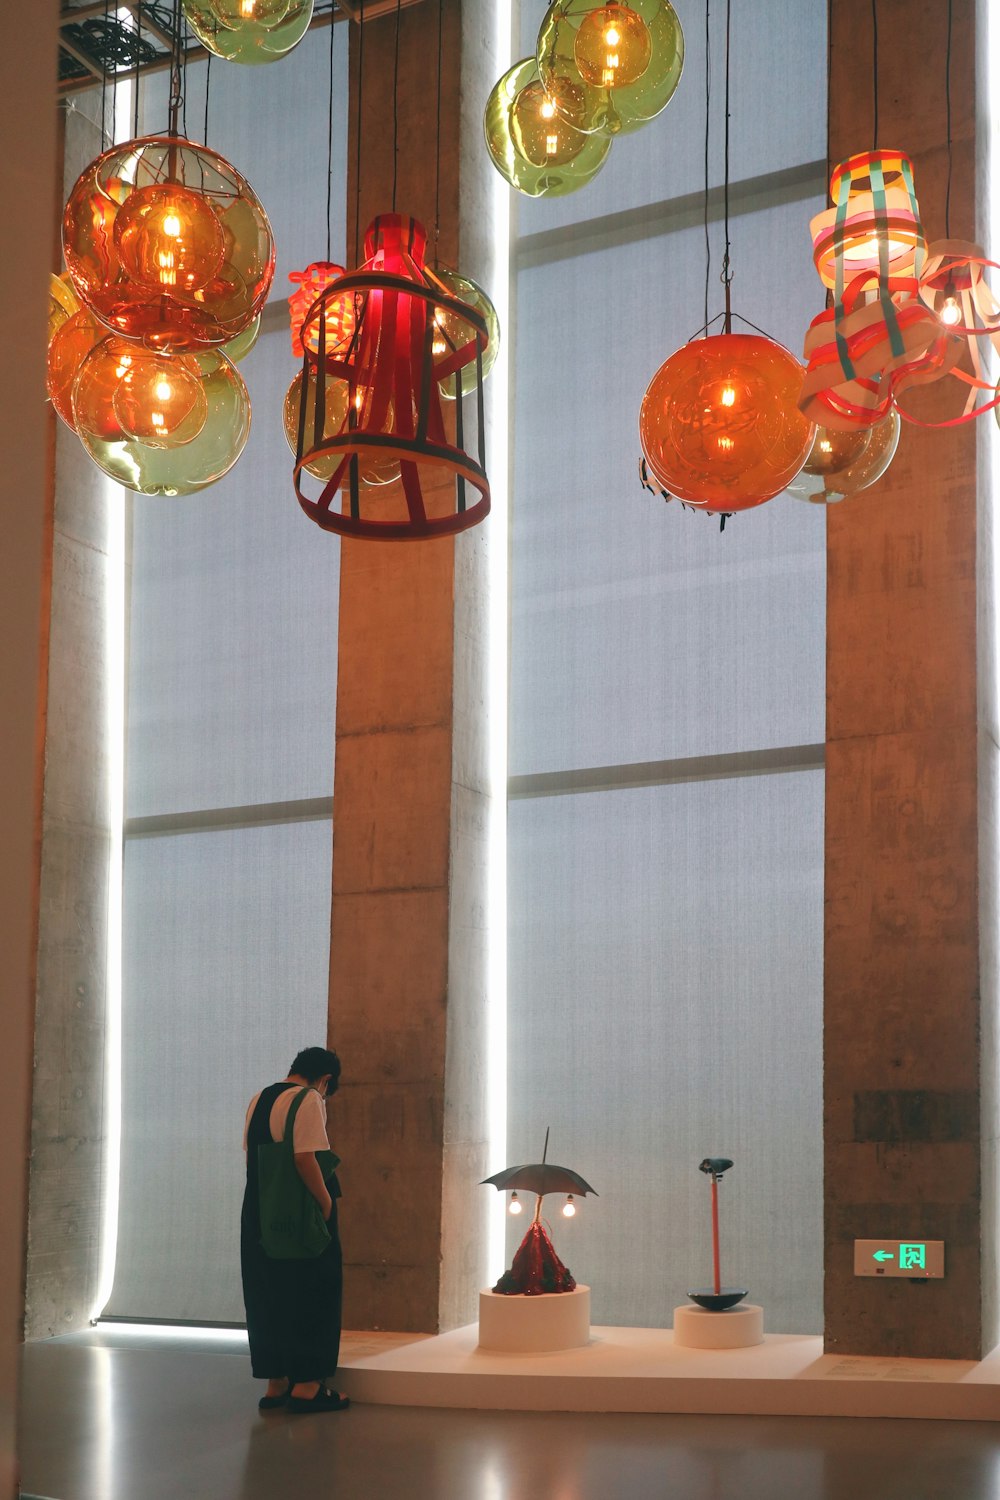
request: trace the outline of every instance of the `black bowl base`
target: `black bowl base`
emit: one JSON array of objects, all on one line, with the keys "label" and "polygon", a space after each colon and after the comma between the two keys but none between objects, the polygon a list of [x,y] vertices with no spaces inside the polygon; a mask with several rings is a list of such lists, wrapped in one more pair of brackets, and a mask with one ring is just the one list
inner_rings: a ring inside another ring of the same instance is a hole
[{"label": "black bowl base", "polygon": [[723,1288],[718,1294],[711,1289],[701,1289],[690,1291],[686,1294],[695,1303],[708,1311],[717,1312],[732,1308],[749,1294],[746,1289]]}]

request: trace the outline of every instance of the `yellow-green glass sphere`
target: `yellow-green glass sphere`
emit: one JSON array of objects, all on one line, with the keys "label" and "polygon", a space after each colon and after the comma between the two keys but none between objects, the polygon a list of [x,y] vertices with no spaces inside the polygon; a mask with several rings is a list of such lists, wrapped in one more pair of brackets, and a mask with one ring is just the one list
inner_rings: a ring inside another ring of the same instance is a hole
[{"label": "yellow-green glass sphere", "polygon": [[90,457],[114,481],[140,494],[170,496],[195,493],[218,480],[238,461],[250,431],[250,402],[245,384],[232,363],[219,350],[179,356],[158,355],[111,334],[99,343],[82,362],[73,391],[73,410],[76,429]]},{"label": "yellow-green glass sphere", "polygon": [[[325,383],[324,400],[324,440],[336,437],[345,426],[349,399],[348,383],[340,377],[327,375]],[[398,459],[375,455],[359,458],[359,482],[362,487],[377,487],[391,483],[400,477],[401,471]],[[287,443],[293,454],[297,451],[303,376],[300,370],[286,392],[283,409],[283,425]],[[304,466],[306,471],[325,482],[331,478],[343,459],[342,452],[318,457]],[[307,450],[314,446],[313,437],[317,383],[315,372],[309,382],[306,412],[305,442]],[[391,430],[393,413],[391,404],[387,412],[385,430]],[[363,392],[360,397],[363,411]]]},{"label": "yellow-green glass sphere", "polygon": [[[485,380],[496,361],[500,343],[500,326],[495,307],[485,291],[475,281],[447,267],[436,267],[435,274],[451,293],[476,310],[485,319],[489,341],[482,357],[482,375]],[[434,353],[438,354],[467,342],[469,335],[468,324],[443,309],[435,318]],[[477,366],[474,360],[464,366],[460,373],[462,395],[474,392],[477,385]],[[452,401],[455,397],[454,378],[440,381],[439,386],[442,396]],[[439,342],[445,347],[440,350],[436,347]]]},{"label": "yellow-green glass sphere", "polygon": [[294,48],[304,37],[312,20],[314,0],[183,0],[184,13],[188,24],[199,40],[215,56],[240,64],[257,65],[279,60]]},{"label": "yellow-green glass sphere", "polygon": [[578,129],[612,135],[637,130],[662,111],[676,90],[683,69],[684,39],[680,22],[669,0],[615,0],[603,5],[594,5],[591,0],[553,0],[544,18],[538,36],[536,59],[540,81],[562,111],[566,97],[572,100],[571,123]]},{"label": "yellow-green glass sphere", "polygon": [[556,82],[549,91],[542,85],[533,57],[519,61],[497,82],[489,97],[484,116],[484,130],[488,149],[495,167],[512,187],[529,196],[562,196],[581,188],[593,179],[604,164],[611,144],[608,137],[581,132],[573,123],[572,85]]}]

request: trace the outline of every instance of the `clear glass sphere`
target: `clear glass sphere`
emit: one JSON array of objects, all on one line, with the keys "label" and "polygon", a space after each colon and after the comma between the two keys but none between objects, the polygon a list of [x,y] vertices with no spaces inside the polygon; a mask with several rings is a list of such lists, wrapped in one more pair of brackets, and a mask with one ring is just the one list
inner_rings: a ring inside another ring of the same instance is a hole
[{"label": "clear glass sphere", "polygon": [[592,180],[603,165],[611,145],[609,138],[581,132],[573,123],[573,85],[557,79],[548,90],[542,86],[533,57],[516,63],[496,84],[488,99],[484,116],[486,142],[493,164],[509,184],[529,196],[561,196],[576,190]]},{"label": "clear glass sphere", "polygon": [[71,191],[63,216],[63,248],[75,291],[85,307],[112,330],[168,353],[222,346],[244,331],[264,306],[274,273],[275,245],[265,211],[244,178],[216,152],[168,137],[146,137],[114,147],[88,166]]},{"label": "clear glass sphere", "polygon": [[819,427],[809,457],[799,474],[787,487],[787,493],[794,498],[818,504],[835,503],[875,484],[886,472],[895,454],[902,425],[898,411],[893,410],[870,428],[850,431]]},{"label": "clear glass sphere", "polygon": [[312,19],[314,0],[183,0],[184,13],[188,24],[199,40],[212,54],[228,61],[249,65],[257,65],[280,60],[300,42],[308,30]]},{"label": "clear glass sphere", "polygon": [[693,341],[675,352],[655,374],[643,398],[639,420],[642,451],[661,486],[677,498],[710,510],[730,512],[760,505],[785,489],[801,468],[811,448],[816,429],[797,408],[803,369],[786,349],[763,336],[745,334],[722,334]]},{"label": "clear glass sphere", "polygon": [[536,57],[539,79],[562,113],[566,99],[571,101],[570,121],[579,129],[611,135],[640,128],[664,109],[676,90],[683,69],[684,39],[680,22],[669,0],[635,0],[594,5],[592,0],[552,0],[538,34]]},{"label": "clear glass sphere", "polygon": [[[239,458],[250,431],[250,403],[245,384],[232,363],[218,351],[208,350],[192,356],[168,357],[153,355],[113,335],[104,338],[83,361],[73,390],[73,407],[76,429],[89,455],[111,479],[140,494],[173,496],[197,492],[222,477]],[[127,377],[138,364],[142,368],[133,393],[128,387]],[[143,395],[160,404],[147,405]],[[162,429],[176,422],[169,434]]]}]

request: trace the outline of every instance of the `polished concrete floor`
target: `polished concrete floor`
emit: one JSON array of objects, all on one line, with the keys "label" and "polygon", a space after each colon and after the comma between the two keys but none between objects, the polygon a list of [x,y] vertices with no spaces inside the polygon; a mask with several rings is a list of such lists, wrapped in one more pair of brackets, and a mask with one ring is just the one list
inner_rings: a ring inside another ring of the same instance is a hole
[{"label": "polished concrete floor", "polygon": [[345,1413],[312,1417],[258,1416],[255,1402],[262,1389],[250,1380],[246,1356],[237,1340],[205,1335],[180,1344],[165,1337],[98,1333],[29,1345],[25,1351],[21,1443],[23,1492],[52,1500],[283,1500],[308,1496],[355,1500],[1000,1500],[1000,1424],[846,1419],[503,1413],[355,1406]]}]

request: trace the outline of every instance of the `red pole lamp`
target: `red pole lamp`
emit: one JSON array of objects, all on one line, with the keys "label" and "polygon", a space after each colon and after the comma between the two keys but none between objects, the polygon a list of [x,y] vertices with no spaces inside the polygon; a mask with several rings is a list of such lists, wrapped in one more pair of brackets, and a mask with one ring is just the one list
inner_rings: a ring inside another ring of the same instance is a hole
[{"label": "red pole lamp", "polygon": [[209,52],[228,61],[253,65],[279,60],[300,42],[310,27],[315,0],[183,0],[185,19],[199,40]]},{"label": "red pole lamp", "polygon": [[661,112],[674,94],[683,69],[684,40],[680,22],[669,0],[614,0],[596,7],[591,0],[554,0],[544,18],[538,35],[536,59],[541,85],[554,101],[556,108],[578,129],[610,135],[637,130]]},{"label": "red pole lamp", "polygon": [[688,1291],[688,1297],[698,1305],[712,1312],[721,1312],[735,1305],[749,1294],[746,1289],[723,1287],[721,1283],[718,1193],[718,1186],[725,1172],[733,1166],[732,1160],[725,1158],[706,1158],[699,1164],[699,1170],[709,1176],[711,1183],[711,1200],[713,1267],[713,1287]]},{"label": "red pole lamp", "polygon": [[222,477],[239,458],[250,430],[250,404],[246,386],[234,365],[219,351],[166,356],[111,334],[95,346],[81,363],[73,388],[73,423],[89,456],[111,479],[140,494],[172,496],[195,493]]},{"label": "red pole lamp", "polygon": [[576,111],[579,89],[571,80],[551,75],[550,89],[542,85],[534,57],[516,62],[496,83],[487,102],[484,115],[484,129],[487,147],[494,166],[511,186],[528,196],[563,196],[589,183],[603,167],[612,143],[607,136],[583,132],[576,124]]},{"label": "red pole lamp", "polygon": [[[490,339],[486,319],[473,306],[454,295],[425,264],[426,232],[415,219],[390,213],[376,218],[366,232],[364,265],[328,285],[309,310],[301,327],[303,354],[294,475],[296,494],[305,513],[326,531],[366,539],[423,539],[457,534],[484,519],[490,508],[489,484],[484,465],[485,433],[482,365]],[[326,348],[326,308],[352,296],[356,321],[348,348],[331,352]],[[399,464],[399,483],[375,485],[365,480],[372,464]],[[310,495],[305,477],[332,458],[333,466],[318,495]],[[477,457],[465,450],[466,405],[474,403]],[[441,384],[449,383],[456,397],[446,424]],[[476,370],[472,393],[463,401],[463,373],[469,365]],[[309,349],[315,329],[316,353]],[[336,508],[342,490],[343,508]]]},{"label": "red pole lamp", "polygon": [[639,429],[642,452],[651,473],[664,491],[687,503],[715,513],[729,513],[756,507],[782,492],[800,470],[811,449],[816,429],[797,407],[803,369],[785,348],[764,336],[727,332],[689,342],[669,357],[652,378],[640,408]]},{"label": "red pole lamp", "polygon": [[72,284],[83,305],[111,330],[162,352],[186,352],[224,345],[245,331],[263,308],[273,277],[275,256],[273,236],[264,209],[244,178],[218,153],[171,136],[139,138],[110,149],[88,166],[74,185],[63,215],[63,247]]}]

